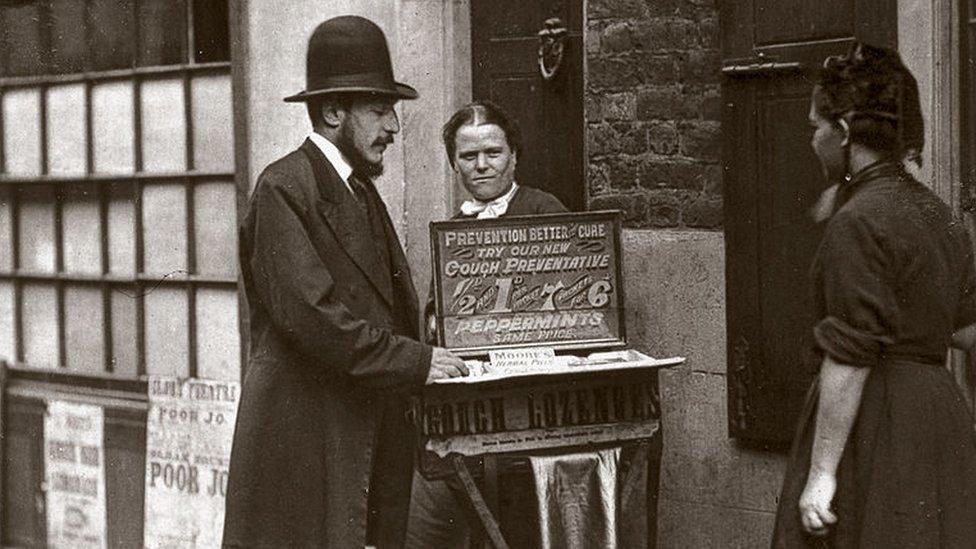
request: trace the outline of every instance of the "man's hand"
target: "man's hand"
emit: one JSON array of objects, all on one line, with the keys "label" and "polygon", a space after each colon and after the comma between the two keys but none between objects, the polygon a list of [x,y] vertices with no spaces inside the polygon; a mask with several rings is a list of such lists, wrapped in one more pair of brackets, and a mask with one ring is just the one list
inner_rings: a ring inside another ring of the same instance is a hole
[{"label": "man's hand", "polygon": [[826,535],[830,526],[837,522],[837,516],[829,509],[836,490],[836,480],[833,475],[825,474],[818,474],[811,472],[799,501],[799,509],[801,521],[805,530],[812,535],[819,537]]},{"label": "man's hand", "polygon": [[461,359],[446,349],[439,347],[433,347],[433,351],[431,357],[431,364],[427,379],[425,384],[431,384],[434,380],[465,376],[469,374],[468,368]]}]

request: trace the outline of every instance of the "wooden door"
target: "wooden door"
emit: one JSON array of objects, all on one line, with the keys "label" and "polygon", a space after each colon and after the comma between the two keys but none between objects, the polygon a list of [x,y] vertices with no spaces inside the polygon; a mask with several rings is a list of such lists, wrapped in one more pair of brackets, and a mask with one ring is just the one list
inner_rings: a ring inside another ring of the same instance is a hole
[{"label": "wooden door", "polygon": [[721,3],[723,58],[723,158],[724,162],[729,432],[739,439],[776,443],[790,441],[806,390],[818,366],[811,352],[813,317],[807,273],[822,231],[807,214],[824,186],[820,166],[810,147],[811,131],[807,122],[812,78],[826,56],[844,52],[854,38],[887,47],[896,47],[896,0],[738,0]]},{"label": "wooden door", "polygon": [[[471,5],[472,50],[472,82],[474,99],[488,99],[498,104],[516,119],[522,132],[523,149],[517,166],[516,181],[548,191],[556,196],[572,211],[584,210],[583,87],[582,0],[472,0]],[[546,80],[541,76],[537,58],[539,46],[538,33],[549,18],[559,18],[567,32],[564,41],[563,61],[554,78]]]},{"label": "wooden door", "polygon": [[[516,170],[516,182],[551,192],[571,211],[585,210],[584,154],[583,147],[583,47],[582,36],[583,14],[582,0],[471,0],[472,95],[475,100],[489,100],[497,104],[516,120],[522,135],[522,147]],[[537,520],[525,520],[533,516],[535,506],[530,470],[525,459],[499,459],[485,457],[486,498],[499,517],[503,534],[511,547],[538,547]],[[548,81],[542,77],[538,64],[539,33],[550,18],[558,18],[565,29],[563,60],[556,75]]]}]

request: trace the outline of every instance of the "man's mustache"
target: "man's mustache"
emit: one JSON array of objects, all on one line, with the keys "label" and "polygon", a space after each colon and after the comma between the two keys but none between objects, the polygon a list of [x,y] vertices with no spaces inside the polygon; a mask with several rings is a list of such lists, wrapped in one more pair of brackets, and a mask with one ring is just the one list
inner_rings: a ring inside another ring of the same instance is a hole
[{"label": "man's mustache", "polygon": [[394,140],[392,137],[382,138],[376,139],[373,143],[374,146],[382,145],[386,146],[391,144],[395,141]]}]

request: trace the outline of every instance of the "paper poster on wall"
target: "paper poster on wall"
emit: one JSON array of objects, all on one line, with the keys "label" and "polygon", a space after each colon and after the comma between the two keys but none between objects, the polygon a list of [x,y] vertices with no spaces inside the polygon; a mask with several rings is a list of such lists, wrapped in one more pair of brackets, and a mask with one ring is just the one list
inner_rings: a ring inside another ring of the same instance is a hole
[{"label": "paper poster on wall", "polygon": [[76,548],[87,549],[107,547],[106,530],[107,525],[103,433],[104,427],[102,407],[50,400],[44,420],[47,538],[48,546],[54,548]]},{"label": "paper poster on wall", "polygon": [[226,485],[234,425],[240,392],[239,382],[152,376],[149,381],[148,391],[149,401],[145,479],[145,526],[144,543],[146,548],[220,548],[223,527]]}]

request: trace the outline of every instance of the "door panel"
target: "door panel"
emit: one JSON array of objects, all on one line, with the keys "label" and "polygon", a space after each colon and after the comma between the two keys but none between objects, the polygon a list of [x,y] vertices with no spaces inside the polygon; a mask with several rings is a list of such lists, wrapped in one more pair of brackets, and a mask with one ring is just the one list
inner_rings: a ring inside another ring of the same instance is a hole
[{"label": "door panel", "polygon": [[854,8],[855,0],[818,1],[814,2],[804,1],[799,2],[778,0],[755,0],[756,44],[775,44],[848,37],[853,34]]},{"label": "door panel", "polygon": [[2,541],[3,546],[42,547],[46,541],[42,487],[43,479],[43,416],[26,407],[5,401],[3,411],[5,432],[3,454],[3,504],[0,508],[4,525]]},{"label": "door panel", "polygon": [[893,0],[748,0],[721,3],[723,55],[723,160],[724,164],[729,408],[730,434],[737,438],[775,444],[790,441],[805,392],[818,366],[812,352],[813,313],[808,271],[822,231],[807,215],[825,185],[819,165],[809,143],[811,132],[807,122],[811,84],[824,57],[844,52],[854,38],[895,48],[896,14]]},{"label": "door panel", "polygon": [[[471,4],[473,98],[492,100],[517,120],[522,133],[522,152],[518,160],[516,179],[521,183],[548,191],[558,197],[570,210],[584,210],[585,201],[583,137],[582,0],[549,0],[528,2],[524,0],[473,0]],[[564,56],[560,71],[552,80],[546,81],[541,77],[537,61],[539,42],[537,32],[543,28],[545,20],[557,16],[568,31],[564,43]]]}]

